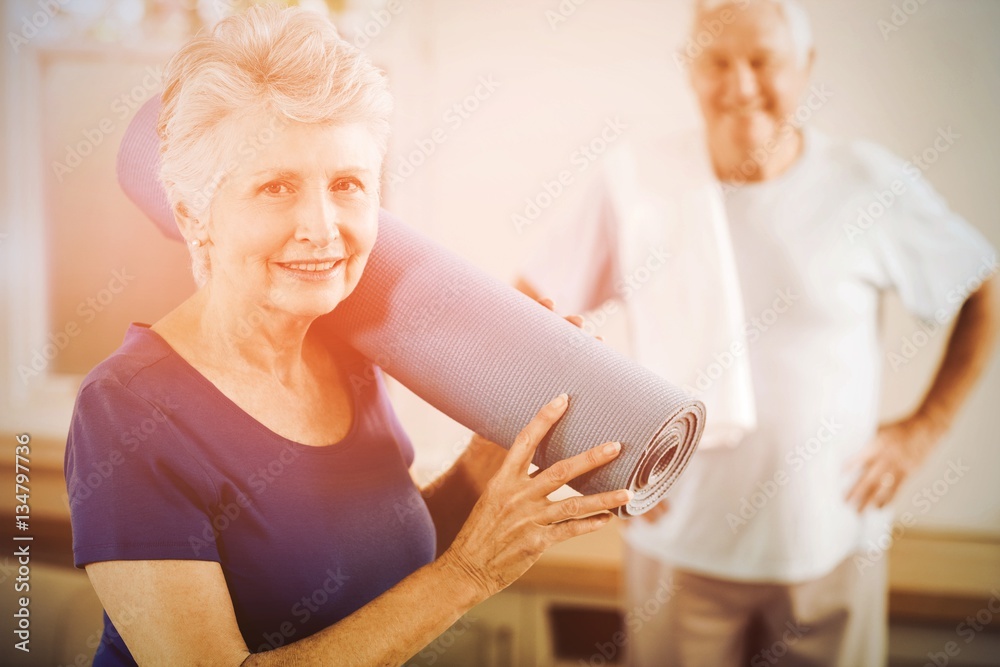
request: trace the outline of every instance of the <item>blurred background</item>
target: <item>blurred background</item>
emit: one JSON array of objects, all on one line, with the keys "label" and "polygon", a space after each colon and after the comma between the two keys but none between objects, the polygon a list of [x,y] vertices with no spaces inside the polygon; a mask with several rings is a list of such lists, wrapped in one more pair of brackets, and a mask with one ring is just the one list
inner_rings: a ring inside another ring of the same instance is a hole
[{"label": "blurred background", "polygon": [[[12,546],[0,550],[3,622],[0,664],[88,665],[100,633],[100,607],[82,570],[73,570],[62,457],[73,401],[83,374],[119,346],[129,321],[153,323],[194,290],[185,248],[162,237],[117,187],[114,164],[118,143],[136,108],[159,91],[163,64],[186,38],[248,4],[239,0],[11,0],[3,4],[0,206],[0,361],[4,489],[13,489],[15,434],[31,437],[32,654],[12,650],[12,613],[17,565]],[[677,52],[685,46],[692,15],[691,0],[317,0],[299,3],[328,13],[346,38],[366,50],[389,75],[398,106],[386,169],[384,207],[502,280],[511,281],[548,226],[579,203],[602,152],[581,164],[578,150],[598,138],[609,121],[622,129],[620,137],[697,131],[700,121]],[[1000,3],[994,1],[802,0],[811,16],[818,49],[813,81],[829,93],[807,121],[830,134],[875,140],[903,158],[920,157],[925,176],[956,210],[1000,246],[1000,127]],[[995,398],[1000,389],[1000,364],[996,357],[943,444],[899,495],[899,512],[955,459],[972,468],[899,537],[890,552],[891,665],[921,665],[952,638],[960,621],[1000,601],[1000,419]],[[621,545],[614,522],[598,534],[560,545],[512,588],[484,604],[414,659],[413,664],[498,665],[616,664],[622,656],[604,656],[596,647],[621,627],[619,572]],[[906,364],[885,364],[882,410],[886,418],[906,412],[921,395],[947,338],[945,331],[926,332],[891,298],[883,312],[885,352],[905,352]],[[392,398],[417,449],[416,472],[427,481],[446,468],[467,443],[469,433],[393,383]],[[1000,618],[991,621],[950,665],[1000,665]],[[610,344],[628,352],[623,318],[589,323]],[[539,196],[560,171],[572,168],[577,178],[554,197]],[[1,501],[6,545],[11,545],[14,497],[6,492]],[[943,131],[956,138],[943,151],[935,141]]]}]

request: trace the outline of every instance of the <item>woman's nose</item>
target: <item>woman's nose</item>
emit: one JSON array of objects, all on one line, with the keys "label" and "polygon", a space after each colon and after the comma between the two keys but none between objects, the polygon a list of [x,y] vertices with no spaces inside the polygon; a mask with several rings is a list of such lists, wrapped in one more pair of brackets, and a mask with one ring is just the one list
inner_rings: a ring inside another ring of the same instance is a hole
[{"label": "woman's nose", "polygon": [[330,244],[339,236],[340,210],[332,200],[327,189],[312,188],[304,194],[301,204],[297,211],[297,221],[296,240],[309,242],[319,247],[324,247]]}]

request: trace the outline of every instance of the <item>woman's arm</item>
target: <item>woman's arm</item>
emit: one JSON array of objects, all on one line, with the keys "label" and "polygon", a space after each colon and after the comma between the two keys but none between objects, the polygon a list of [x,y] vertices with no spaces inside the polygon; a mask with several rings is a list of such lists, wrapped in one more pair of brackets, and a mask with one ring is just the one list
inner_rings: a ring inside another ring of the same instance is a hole
[{"label": "woman's arm", "polygon": [[221,567],[217,562],[177,560],[109,561],[90,564],[85,568],[107,612],[139,665],[204,665],[208,666],[293,665],[399,665],[433,640],[480,600],[463,572],[449,565],[449,559],[440,559],[420,569],[352,615],[310,637],[264,653],[251,655],[241,634]]},{"label": "woman's arm", "polygon": [[438,556],[446,551],[469,516],[474,506],[484,491],[487,483],[501,467],[507,452],[502,447],[474,434],[468,446],[449,469],[426,486],[420,489],[435,526]]},{"label": "woman's arm", "polygon": [[438,559],[410,575],[382,595],[344,619],[311,636],[264,653],[251,654],[242,638],[220,564],[214,562],[163,560],[97,562],[86,569],[106,611],[140,665],[210,665],[243,666],[356,664],[361,665],[399,665],[432,641],[474,605],[505,588],[527,570],[549,546],[602,527],[611,515],[585,516],[627,503],[630,493],[621,490],[551,502],[545,497],[567,482],[616,458],[621,447],[607,443],[560,462],[531,478],[527,471],[538,444],[568,406],[564,395],[544,407],[517,437],[453,544]]}]

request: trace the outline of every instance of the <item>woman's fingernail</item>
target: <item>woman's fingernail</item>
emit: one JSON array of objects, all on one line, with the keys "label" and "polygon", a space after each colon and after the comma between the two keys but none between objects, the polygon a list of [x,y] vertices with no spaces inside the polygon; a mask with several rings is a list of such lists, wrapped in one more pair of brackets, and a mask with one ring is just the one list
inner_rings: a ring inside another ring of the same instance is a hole
[{"label": "woman's fingernail", "polygon": [[613,442],[605,445],[603,449],[603,453],[607,455],[611,455],[616,454],[620,449],[622,445],[618,442]]},{"label": "woman's fingernail", "polygon": [[621,501],[624,504],[631,501],[634,496],[633,492],[629,490],[622,490],[617,495],[617,499]]},{"label": "woman's fingernail", "polygon": [[568,395],[565,393],[558,395],[552,402],[553,407],[562,407],[566,405],[568,401]]}]

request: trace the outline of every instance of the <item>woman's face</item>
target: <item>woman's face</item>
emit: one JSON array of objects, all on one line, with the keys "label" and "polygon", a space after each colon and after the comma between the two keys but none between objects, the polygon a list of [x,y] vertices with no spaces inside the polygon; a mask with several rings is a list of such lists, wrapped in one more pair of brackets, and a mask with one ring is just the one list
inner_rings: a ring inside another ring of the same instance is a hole
[{"label": "woman's face", "polygon": [[[239,153],[229,164],[236,165],[211,202],[208,219],[211,270],[210,283],[214,291],[238,295],[249,303],[303,317],[315,317],[328,313],[355,289],[376,238],[379,205],[378,188],[382,154],[365,124],[318,125],[289,122],[279,127],[269,141],[241,142]],[[228,129],[238,136],[259,136],[260,118],[234,120]]]}]

